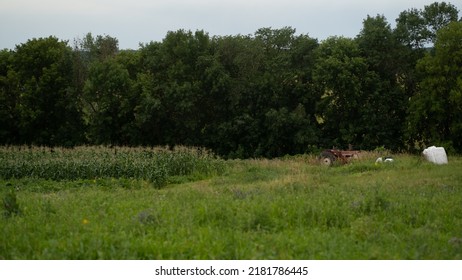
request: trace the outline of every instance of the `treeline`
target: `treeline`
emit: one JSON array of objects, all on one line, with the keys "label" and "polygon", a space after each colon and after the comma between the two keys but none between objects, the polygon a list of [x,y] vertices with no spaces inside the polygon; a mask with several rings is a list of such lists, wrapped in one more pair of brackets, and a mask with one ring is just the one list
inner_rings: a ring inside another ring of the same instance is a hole
[{"label": "treeline", "polygon": [[462,152],[462,23],[458,17],[458,10],[451,4],[436,2],[423,8],[403,11],[396,20],[396,27],[392,28],[384,16],[367,17],[357,38],[331,37],[321,42],[306,35],[297,35],[294,28],[261,28],[252,35],[210,36],[205,32],[180,30],[166,33],[164,40],[140,45],[139,50],[119,50],[116,37],[89,34],[71,44],[54,37],[31,39],[12,50],[0,50],[0,145],[23,144],[58,146],[71,146],[84,144],[137,146],[178,145],[204,146],[225,157],[271,157],[315,151],[323,147],[345,148],[350,144],[359,149],[372,149],[382,147],[393,150],[412,150],[428,145],[443,145],[452,152]]}]

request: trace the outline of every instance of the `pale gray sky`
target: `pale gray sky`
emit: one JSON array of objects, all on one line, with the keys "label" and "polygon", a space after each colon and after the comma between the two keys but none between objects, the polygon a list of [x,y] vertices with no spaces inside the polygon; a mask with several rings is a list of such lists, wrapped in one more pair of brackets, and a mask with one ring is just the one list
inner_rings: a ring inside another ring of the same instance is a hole
[{"label": "pale gray sky", "polygon": [[[52,35],[71,42],[76,36],[81,38],[90,31],[94,35],[109,35],[117,38],[121,49],[137,49],[140,42],[161,41],[168,32],[180,29],[193,30],[203,30],[212,35],[224,35],[253,34],[258,28],[265,27],[280,28],[286,26],[296,28],[298,34],[308,34],[312,37],[322,40],[332,35],[355,37],[361,29],[363,20],[369,15],[383,14],[393,26],[400,12],[412,8],[422,9],[426,5],[432,4],[436,0],[351,0],[347,1],[339,0],[127,0],[0,0],[0,48],[14,49],[15,45],[33,38],[46,37]],[[462,7],[460,1],[446,1],[456,6],[460,11]]]}]

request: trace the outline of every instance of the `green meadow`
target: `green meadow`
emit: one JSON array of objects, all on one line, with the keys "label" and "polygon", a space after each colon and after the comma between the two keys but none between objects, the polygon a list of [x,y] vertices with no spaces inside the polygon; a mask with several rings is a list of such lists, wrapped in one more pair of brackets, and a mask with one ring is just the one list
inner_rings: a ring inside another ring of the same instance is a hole
[{"label": "green meadow", "polygon": [[0,149],[0,195],[2,200],[0,222],[0,259],[266,259],[462,259],[462,157],[449,157],[449,164],[440,166],[429,163],[418,156],[402,154],[393,155],[394,163],[374,164],[379,153],[362,153],[361,158],[346,165],[321,166],[314,155],[304,155],[275,159],[223,160],[204,150],[193,148],[164,149],[83,147],[68,149],[5,147]]}]

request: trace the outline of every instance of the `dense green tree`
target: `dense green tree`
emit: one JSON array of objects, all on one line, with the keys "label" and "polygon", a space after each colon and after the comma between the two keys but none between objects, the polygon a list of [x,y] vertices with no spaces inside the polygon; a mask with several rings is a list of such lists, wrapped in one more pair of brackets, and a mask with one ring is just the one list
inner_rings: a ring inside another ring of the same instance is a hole
[{"label": "dense green tree", "polygon": [[314,51],[317,47],[317,41],[305,35],[295,36],[295,29],[287,27],[280,29],[262,28],[257,31],[254,36],[240,36],[219,38],[216,55],[223,66],[222,70],[226,73],[226,97],[221,99],[223,104],[229,107],[226,114],[218,127],[218,135],[221,135],[220,150],[232,157],[271,157],[305,152],[317,144],[319,134],[315,114],[315,108],[317,101],[317,92],[313,90],[313,84],[311,76],[314,60]]},{"label": "dense green tree", "polygon": [[88,62],[95,61],[95,60],[104,61],[110,58],[112,58],[118,54],[119,50],[118,42],[117,38],[112,37],[108,35],[103,36],[98,34],[95,38],[91,33],[87,33],[82,39],[77,38],[74,42],[74,46],[75,50],[80,52],[84,60]]},{"label": "dense green tree", "polygon": [[363,96],[363,80],[367,72],[367,64],[364,58],[361,56],[359,47],[356,41],[352,39],[341,37],[331,37],[322,42],[318,50],[318,58],[314,75],[315,82],[321,86],[322,96],[318,108],[318,115],[323,131],[323,145],[328,146],[333,145],[339,147],[345,147],[349,144],[353,144],[357,145],[362,143],[363,129],[359,122],[362,116],[361,107],[366,105]]},{"label": "dense green tree", "polygon": [[368,16],[363,22],[363,27],[356,39],[361,52],[361,55],[366,58],[369,66],[369,69],[378,73],[381,77],[393,79],[396,73],[399,62],[397,59],[397,52],[400,51],[398,42],[393,33],[390,25],[382,14],[374,17]]},{"label": "dense green tree", "polygon": [[395,35],[400,42],[405,45],[417,49],[424,48],[433,44],[436,38],[436,32],[443,27],[450,23],[458,20],[458,10],[454,5],[444,2],[434,2],[433,4],[427,5],[421,10],[414,8],[401,12],[396,21]]},{"label": "dense green tree", "polygon": [[322,125],[325,146],[334,145],[343,148],[351,144],[358,148],[367,149],[372,149],[379,146],[385,146],[392,149],[398,149],[401,145],[401,138],[406,109],[406,96],[397,78],[400,70],[399,61],[400,46],[394,37],[390,26],[383,16],[365,18],[363,28],[356,39],[333,37],[328,39],[322,43],[318,50],[319,56],[314,77],[318,84],[321,85],[322,98],[319,104],[319,118]]},{"label": "dense green tree", "polygon": [[373,148],[377,146],[383,146],[393,149],[397,149],[402,146],[402,133],[404,128],[403,124],[406,116],[408,97],[405,91],[405,84],[398,78],[402,75],[403,71],[401,58],[405,52],[405,48],[399,43],[385,17],[379,15],[375,17],[368,16],[363,23],[363,28],[356,39],[362,56],[365,60],[367,64],[368,72],[362,79],[363,85],[363,99],[362,114],[360,124],[363,128],[363,140],[362,147],[367,148]]},{"label": "dense green tree", "polygon": [[138,125],[145,132],[151,131],[150,139],[156,140],[158,144],[165,144],[174,145],[178,144],[189,145],[199,145],[202,138],[201,132],[204,128],[204,113],[211,109],[205,107],[204,99],[208,93],[203,90],[204,65],[202,65],[209,58],[211,40],[207,33],[200,31],[193,32],[182,30],[168,33],[161,44],[154,42],[142,47],[142,55],[144,62],[144,74],[139,76],[139,85],[142,89],[141,104],[137,108]]},{"label": "dense green tree", "polygon": [[316,146],[319,140],[319,134],[315,114],[316,104],[319,98],[319,92],[315,90],[312,79],[312,72],[314,68],[315,57],[314,50],[318,47],[317,40],[310,38],[306,35],[295,35],[296,30],[289,27],[278,29],[263,28],[257,31],[255,38],[263,43],[265,56],[265,60],[262,83],[264,91],[260,92],[268,102],[262,112],[265,116],[259,117],[264,120],[262,128],[262,138],[260,142],[260,148],[264,156],[280,156],[286,154],[300,153],[307,152],[312,146]]},{"label": "dense green tree", "polygon": [[130,78],[128,70],[114,59],[108,59],[102,62],[97,61],[92,64],[89,71],[89,77],[86,81],[83,96],[85,101],[84,114],[85,121],[88,126],[87,136],[89,141],[96,144],[110,144],[125,145],[131,143],[130,131],[134,120],[134,102],[132,102],[132,81]]},{"label": "dense green tree", "polygon": [[258,145],[258,140],[260,139],[259,120],[255,113],[255,107],[259,103],[253,94],[258,74],[262,68],[263,58],[260,45],[250,36],[239,36],[234,36],[218,37],[214,38],[213,48],[214,62],[215,66],[212,68],[219,79],[220,90],[214,93],[217,102],[215,106],[215,110],[216,116],[212,117],[208,130],[210,136],[211,146],[222,155],[229,155],[232,157],[248,157],[253,155]]},{"label": "dense green tree", "polygon": [[406,96],[410,97],[415,94],[418,81],[418,78],[415,69],[418,60],[422,58],[426,51],[425,47],[428,41],[428,34],[424,18],[423,19],[421,10],[412,9],[402,12],[396,20],[396,27],[393,32],[396,39],[401,45],[396,47],[398,60],[399,60],[398,66],[397,77],[398,82],[402,85]]},{"label": "dense green tree", "polygon": [[134,86],[134,82],[137,78],[140,66],[140,57],[136,52],[119,50],[117,39],[108,35],[103,36],[99,35],[94,37],[90,32],[82,39],[77,39],[74,43],[74,67],[75,71],[74,80],[76,90],[80,92],[83,117],[87,126],[86,135],[87,139],[90,143],[127,145],[136,144],[140,136],[136,128],[134,111],[139,101],[139,94]]},{"label": "dense green tree", "polygon": [[1,50],[0,53],[0,143],[7,144],[15,144],[18,140],[18,122],[17,101],[19,96],[18,91],[19,84],[18,80],[17,73],[11,70],[14,52],[7,50]]},{"label": "dense green tree", "polygon": [[425,6],[422,12],[422,16],[425,21],[427,28],[428,40],[433,43],[434,43],[437,36],[437,32],[442,28],[446,26],[450,23],[458,20],[458,12],[457,8],[453,5],[445,2],[435,2],[431,4],[426,6]]},{"label": "dense green tree", "polygon": [[424,48],[428,40],[429,34],[427,29],[426,22],[422,15],[422,11],[415,8],[401,12],[396,20],[396,27],[394,31],[397,39],[404,45],[409,47],[413,49],[417,49]]},{"label": "dense green tree", "polygon": [[457,20],[458,12],[455,6],[444,2],[440,3],[436,2],[421,9],[415,8],[402,12],[396,20],[397,25],[394,31],[394,35],[404,48],[399,47],[399,64],[400,68],[398,72],[398,80],[404,89],[405,95],[409,98],[417,94],[418,90],[419,76],[416,70],[417,62],[422,59],[427,51],[432,49],[434,43],[436,31],[452,22]]},{"label": "dense green tree", "polygon": [[[437,2],[426,6],[421,10],[413,9],[403,12],[397,20],[397,25],[394,31],[395,35],[402,44],[408,48],[402,52],[401,59],[402,70],[399,79],[404,86],[406,94],[412,101],[408,109],[408,119],[411,120],[408,124],[408,132],[406,137],[410,147],[415,147],[414,140],[422,146],[423,142],[427,143],[429,139],[440,139],[435,136],[440,134],[435,127],[433,132],[428,131],[421,119],[428,117],[430,106],[423,101],[430,102],[429,93],[423,95],[421,88],[426,82],[421,81],[424,77],[422,70],[429,58],[422,59],[428,51],[432,52],[436,49],[435,42],[437,31],[451,23],[457,21],[458,15],[458,10],[451,4]],[[441,89],[435,89],[433,93],[436,96],[442,96],[438,93]],[[443,105],[432,106],[434,109]],[[438,100],[436,97],[435,102],[440,103]],[[416,67],[417,63],[421,66]],[[428,77],[424,78],[428,81]]]},{"label": "dense green tree", "polygon": [[76,93],[79,97],[83,98],[83,91],[86,81],[89,77],[90,68],[93,63],[102,62],[114,58],[119,52],[117,39],[108,35],[103,36],[99,35],[95,37],[90,33],[87,33],[82,39],[78,38],[74,40],[73,51],[73,78],[74,84],[73,86]]},{"label": "dense green tree", "polygon": [[88,34],[74,41],[73,48],[54,37],[35,39],[19,45],[13,50],[0,50],[0,144],[72,145],[81,143],[127,145],[184,145],[205,146],[226,157],[270,157],[309,152],[321,147],[346,147],[352,143],[356,148],[371,149],[381,145],[395,150],[416,144],[445,143],[460,152],[461,146],[460,58],[458,11],[452,4],[436,2],[421,9],[413,8],[402,12],[396,20],[396,28],[392,30],[384,16],[367,17],[363,22],[363,28],[356,38],[331,37],[320,43],[307,35],[297,35],[294,27],[261,28],[251,35],[219,36],[211,37],[206,32],[181,30],[168,32],[162,41],[143,44],[138,51],[120,50],[115,37]]},{"label": "dense green tree", "polygon": [[442,145],[451,150],[453,148],[458,152],[462,151],[462,52],[462,22],[454,22],[438,31],[434,52],[429,53],[418,63],[417,68],[422,76],[422,80],[419,85],[419,90],[417,94],[412,97],[409,109],[409,118],[408,127],[410,135],[411,147],[415,146],[419,147],[431,145]]},{"label": "dense green tree", "polygon": [[30,143],[42,145],[72,145],[82,141],[82,124],[78,104],[78,99],[72,86],[72,53],[66,42],[60,41],[54,37],[34,39],[17,46],[13,56],[12,69],[19,85],[17,95],[18,130],[19,134],[18,143]]},{"label": "dense green tree", "polygon": [[142,45],[139,51],[140,65],[134,86],[139,95],[139,103],[134,107],[135,125],[140,136],[137,141],[139,143],[145,145],[165,145],[162,132],[161,133],[162,122],[164,118],[161,97],[155,89],[159,86],[155,79],[154,74],[159,72],[158,65],[161,59],[159,51],[160,49],[161,43],[157,42],[150,42],[152,43]]}]

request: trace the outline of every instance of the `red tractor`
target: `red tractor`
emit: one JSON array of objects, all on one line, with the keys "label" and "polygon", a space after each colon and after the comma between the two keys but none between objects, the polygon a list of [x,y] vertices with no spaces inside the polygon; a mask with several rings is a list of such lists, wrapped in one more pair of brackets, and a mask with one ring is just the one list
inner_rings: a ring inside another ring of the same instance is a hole
[{"label": "red tractor", "polygon": [[360,151],[354,150],[342,150],[332,149],[328,149],[323,151],[320,155],[320,160],[321,164],[328,166],[332,166],[335,162],[339,162],[342,164],[348,163],[351,159],[357,159],[359,156]]}]

